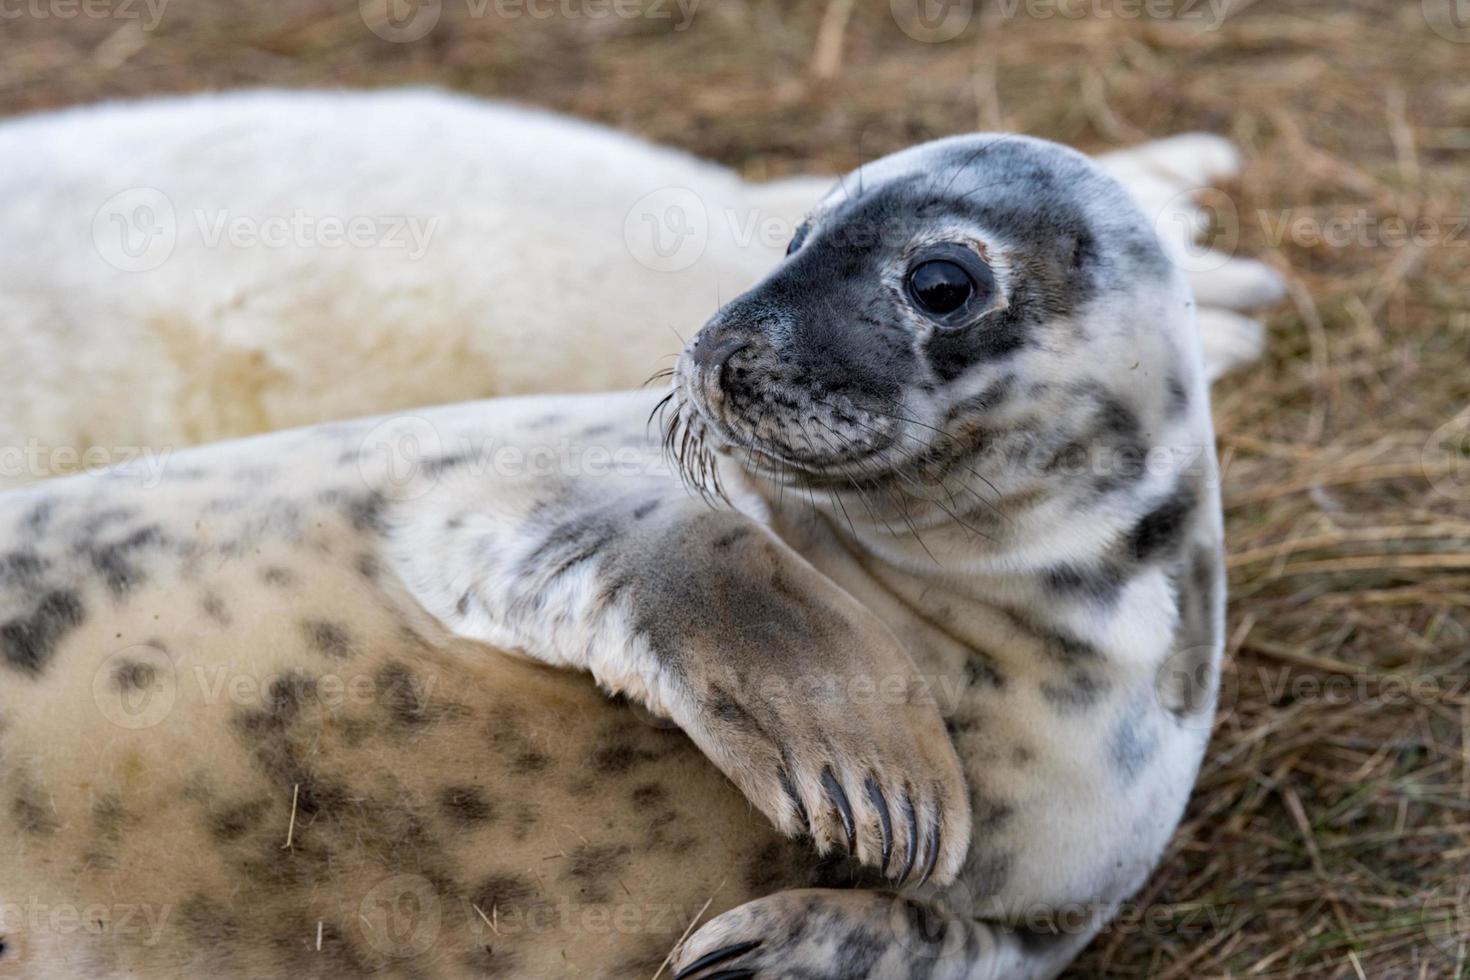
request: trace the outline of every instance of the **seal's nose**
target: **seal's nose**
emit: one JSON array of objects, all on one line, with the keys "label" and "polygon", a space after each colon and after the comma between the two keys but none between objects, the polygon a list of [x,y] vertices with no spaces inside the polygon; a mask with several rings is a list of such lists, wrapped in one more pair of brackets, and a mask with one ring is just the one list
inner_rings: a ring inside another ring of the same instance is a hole
[{"label": "seal's nose", "polygon": [[706,330],[701,332],[695,341],[691,354],[695,365],[702,370],[713,372],[717,380],[722,379],[724,366],[732,356],[747,347],[750,342],[747,338],[721,330],[711,331]]}]

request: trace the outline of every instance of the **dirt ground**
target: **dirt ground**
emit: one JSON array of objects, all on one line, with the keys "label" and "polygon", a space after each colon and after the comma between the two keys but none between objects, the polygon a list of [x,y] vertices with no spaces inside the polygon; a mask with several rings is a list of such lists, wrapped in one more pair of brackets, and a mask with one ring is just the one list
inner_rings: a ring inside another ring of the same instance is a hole
[{"label": "dirt ground", "polygon": [[1185,824],[1134,914],[1099,938],[1072,977],[1428,978],[1470,976],[1470,377],[1470,10],[1458,0],[997,0],[823,0],[811,3],[723,0],[513,0],[418,0],[395,20],[383,0],[252,2],[237,0],[3,0],[0,4],[0,111],[6,114],[110,97],[226,87],[435,85],[547,106],[612,124],[726,163],[752,177],[844,169],[919,140],[979,128],[1037,133],[1093,151],[1198,128],[1232,136],[1250,158],[1244,176],[1220,195],[1216,235],[1277,265],[1293,282],[1293,299],[1271,314],[1267,360],[1216,389],[1232,568],[1230,667],[1214,740]]}]

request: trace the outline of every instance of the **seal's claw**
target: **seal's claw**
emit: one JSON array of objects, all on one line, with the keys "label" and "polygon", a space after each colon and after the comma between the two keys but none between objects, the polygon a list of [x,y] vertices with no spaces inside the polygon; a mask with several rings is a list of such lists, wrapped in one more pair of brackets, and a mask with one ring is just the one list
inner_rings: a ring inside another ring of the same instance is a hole
[{"label": "seal's claw", "polygon": [[829,765],[822,770],[822,783],[840,816],[849,854],[854,856],[857,851],[857,840],[855,823],[851,806],[846,794]]},{"label": "seal's claw", "polygon": [[908,879],[916,862],[918,847],[918,821],[915,809],[910,795],[906,791],[904,799],[904,811],[907,822],[907,842],[904,866],[895,879],[899,884],[905,883]]},{"label": "seal's claw", "polygon": [[872,806],[879,817],[881,837],[881,872],[887,876],[892,855],[893,841],[892,820],[887,802],[878,781],[870,774],[865,781],[865,788]]},{"label": "seal's claw", "polygon": [[[674,976],[674,980],[690,980],[702,971],[720,964],[725,964],[744,956],[762,945],[762,940],[757,939],[738,943],[706,953],[683,968]],[[732,980],[737,977],[749,977],[754,975],[754,969],[738,968],[733,970],[727,969],[715,974],[706,975],[702,980],[717,980],[721,978]]]}]

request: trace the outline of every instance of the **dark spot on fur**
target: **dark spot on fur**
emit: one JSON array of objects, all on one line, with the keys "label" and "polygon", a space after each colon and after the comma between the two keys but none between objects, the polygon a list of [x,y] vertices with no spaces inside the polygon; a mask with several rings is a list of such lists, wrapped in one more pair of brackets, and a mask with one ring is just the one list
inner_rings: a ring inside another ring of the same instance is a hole
[{"label": "dark spot on fur", "polygon": [[661,505],[661,501],[656,498],[648,501],[640,505],[634,509],[633,516],[635,520],[641,520],[653,513]]},{"label": "dark spot on fur", "polygon": [[271,809],[271,802],[262,798],[224,807],[209,814],[207,820],[210,833],[215,840],[222,843],[238,840],[259,824]]},{"label": "dark spot on fur", "polygon": [[1124,579],[1119,568],[1109,563],[1103,562],[1095,565],[1081,566],[1068,564],[1056,566],[1047,570],[1044,574],[1043,580],[1049,590],[1058,595],[1070,598],[1082,598],[1104,605],[1109,605],[1116,601],[1124,585]]},{"label": "dark spot on fur", "polygon": [[1085,668],[1075,667],[1065,671],[1064,677],[1058,681],[1044,682],[1041,686],[1043,697],[1061,712],[1069,713],[1094,707],[1108,688],[1109,684]]},{"label": "dark spot on fur", "polygon": [[1004,686],[1004,679],[993,662],[977,653],[973,653],[965,659],[964,668],[965,680],[968,687],[984,686],[995,688],[1000,688]]},{"label": "dark spot on fur", "polygon": [[33,551],[25,550],[17,550],[9,553],[0,558],[0,587],[16,587],[33,591],[40,586],[42,575],[50,564]]},{"label": "dark spot on fur", "polygon": [[381,564],[378,558],[373,554],[364,552],[358,555],[354,561],[354,566],[359,575],[369,581],[376,581],[381,571]]},{"label": "dark spot on fur", "polygon": [[626,866],[629,850],[628,846],[583,844],[572,850],[569,855],[566,876],[576,884],[586,900],[592,902],[606,902],[611,896],[611,884]]},{"label": "dark spot on fur", "polygon": [[1182,381],[1177,375],[1170,375],[1166,382],[1168,395],[1168,405],[1167,409],[1171,418],[1178,418],[1182,416],[1188,411],[1190,403],[1189,394]]},{"label": "dark spot on fur", "polygon": [[20,530],[26,535],[35,536],[44,532],[51,522],[55,514],[58,505],[54,499],[48,497],[42,499],[23,515],[20,522]]},{"label": "dark spot on fur", "polygon": [[471,891],[471,902],[487,914],[498,909],[501,914],[511,911],[520,912],[541,903],[534,901],[539,892],[539,887],[529,878],[511,873],[494,873],[481,880]]},{"label": "dark spot on fur", "polygon": [[350,525],[359,532],[377,532],[383,529],[383,512],[386,508],[388,501],[382,494],[375,492],[349,497],[343,505],[343,512]]},{"label": "dark spot on fur", "polygon": [[178,909],[179,921],[192,942],[204,948],[216,951],[233,943],[240,936],[240,927],[234,918],[219,904],[200,893],[195,893],[183,902]]},{"label": "dark spot on fur", "polygon": [[441,711],[431,704],[428,690],[406,665],[396,662],[391,662],[384,665],[376,675],[377,689],[390,716],[397,725],[404,728],[420,728],[436,720]]},{"label": "dark spot on fur", "polygon": [[461,826],[473,826],[491,821],[495,815],[493,807],[482,791],[477,787],[468,785],[457,785],[443,788],[438,795],[438,802],[440,809],[452,822]]},{"label": "dark spot on fur", "polygon": [[264,583],[277,588],[289,588],[295,585],[297,581],[296,575],[291,570],[281,566],[267,566],[261,570],[260,577]]},{"label": "dark spot on fur", "polygon": [[311,647],[318,652],[333,658],[342,659],[352,656],[355,652],[350,634],[345,627],[337,623],[319,619],[311,618],[302,620],[301,627]]},{"label": "dark spot on fur", "polygon": [[222,626],[230,626],[232,618],[222,597],[213,592],[208,592],[201,599],[201,609],[214,622]]},{"label": "dark spot on fur", "polygon": [[601,773],[611,775],[623,774],[642,763],[652,761],[658,757],[656,754],[629,744],[624,743],[604,746],[594,751],[592,758],[592,768]]},{"label": "dark spot on fur", "polygon": [[39,836],[47,836],[55,833],[59,825],[54,809],[49,801],[42,798],[41,794],[31,786],[23,786],[12,801],[11,808],[12,815],[19,829],[24,833]]},{"label": "dark spot on fur", "polygon": [[579,565],[595,558],[620,535],[621,529],[616,518],[600,513],[580,513],[555,525],[520,564],[520,574],[544,572],[547,581],[553,581]]},{"label": "dark spot on fur", "polygon": [[655,783],[645,783],[634,788],[631,794],[631,798],[634,804],[641,808],[650,807],[667,799],[667,790],[662,785]]},{"label": "dark spot on fur", "polygon": [[965,862],[965,880],[970,882],[972,890],[977,898],[995,896],[1004,889],[1009,880],[1014,864],[1014,857],[1011,853],[978,848],[974,848]]},{"label": "dark spot on fur", "polygon": [[0,653],[10,666],[34,677],[40,675],[61,639],[84,622],[85,609],[78,593],[70,588],[51,591],[42,596],[34,610],[28,615],[14,618],[0,625]]},{"label": "dark spot on fur", "polygon": [[476,458],[474,453],[466,452],[459,452],[423,461],[423,471],[425,475],[431,478],[438,476],[449,470],[462,466]]},{"label": "dark spot on fur", "polygon": [[1187,527],[1196,505],[1196,495],[1191,487],[1181,485],[1176,491],[1143,517],[1129,534],[1129,548],[1133,559],[1142,562],[1175,549]]},{"label": "dark spot on fur", "polygon": [[1151,760],[1157,747],[1157,735],[1143,716],[1150,706],[1144,705],[1131,711],[1116,724],[1109,745],[1109,757],[1121,783],[1126,787],[1134,784]]},{"label": "dark spot on fur", "polygon": [[513,773],[526,775],[539,773],[547,769],[551,761],[548,756],[540,752],[532,750],[528,750],[519,753],[512,759],[510,768]]},{"label": "dark spot on fur", "polygon": [[139,551],[162,546],[167,541],[160,526],[155,524],[140,529],[116,541],[107,543],[87,543],[79,547],[87,556],[94,569],[102,578],[108,590],[116,597],[122,597],[146,581],[146,574],[134,559]]},{"label": "dark spot on fur", "polygon": [[125,693],[144,690],[152,686],[157,678],[157,671],[153,665],[130,659],[123,659],[114,668],[112,674],[113,685],[119,691]]}]

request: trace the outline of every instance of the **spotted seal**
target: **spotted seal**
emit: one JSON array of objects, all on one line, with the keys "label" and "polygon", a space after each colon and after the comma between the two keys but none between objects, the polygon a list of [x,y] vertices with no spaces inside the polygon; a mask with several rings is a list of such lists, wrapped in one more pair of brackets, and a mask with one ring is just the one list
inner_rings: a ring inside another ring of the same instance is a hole
[{"label": "spotted seal", "polygon": [[1057,974],[1149,875],[1182,813],[1208,734],[1222,641],[1221,521],[1206,380],[1187,285],[1128,194],[1082,155],[1037,139],[977,134],[917,146],[849,174],[804,222],[778,269],[717,312],[679,357],[670,391],[498,400],[278,433],[174,454],[161,474],[130,466],[0,494],[0,832],[15,845],[0,855],[0,976],[424,976],[1045,977]]}]

